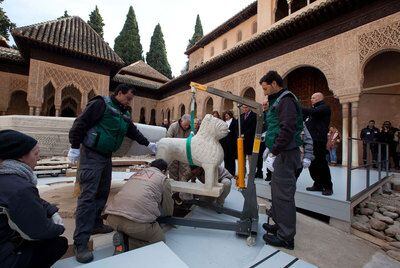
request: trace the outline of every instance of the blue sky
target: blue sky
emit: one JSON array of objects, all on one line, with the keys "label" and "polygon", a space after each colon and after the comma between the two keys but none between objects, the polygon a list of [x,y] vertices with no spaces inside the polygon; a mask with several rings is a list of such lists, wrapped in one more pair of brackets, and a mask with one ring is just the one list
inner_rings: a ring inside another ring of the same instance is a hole
[{"label": "blue sky", "polygon": [[203,29],[205,34],[211,31],[222,23],[254,1],[255,0],[149,0],[71,0],[67,1],[63,0],[4,0],[3,7],[10,19],[19,26],[23,26],[54,19],[61,16],[66,9],[70,15],[76,15],[81,17],[87,22],[90,13],[97,4],[105,23],[104,33],[104,38],[113,48],[114,40],[122,29],[130,4],[134,8],[138,22],[141,41],[145,55],[149,48],[150,40],[156,24],[160,22],[166,43],[168,55],[168,59],[172,69],[173,75],[178,76],[188,57],[184,54],[189,38],[193,35],[196,16],[199,13],[202,21]]}]

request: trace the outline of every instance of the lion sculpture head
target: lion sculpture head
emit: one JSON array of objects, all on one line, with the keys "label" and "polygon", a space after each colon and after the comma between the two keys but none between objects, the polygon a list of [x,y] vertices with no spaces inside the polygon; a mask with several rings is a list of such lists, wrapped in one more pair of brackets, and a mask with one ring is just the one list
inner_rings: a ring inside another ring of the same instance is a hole
[{"label": "lion sculpture head", "polygon": [[220,119],[214,117],[210,114],[207,114],[204,118],[200,126],[200,128],[197,134],[196,135],[211,137],[216,139],[217,140],[221,140],[219,139],[226,137],[229,132],[229,128],[226,122],[225,122]]}]

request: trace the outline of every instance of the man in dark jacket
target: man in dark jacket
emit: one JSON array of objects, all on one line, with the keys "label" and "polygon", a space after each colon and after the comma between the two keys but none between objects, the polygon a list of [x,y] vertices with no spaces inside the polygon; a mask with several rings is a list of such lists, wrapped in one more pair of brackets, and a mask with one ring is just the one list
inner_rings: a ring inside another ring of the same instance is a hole
[{"label": "man in dark jacket", "polygon": [[33,172],[33,170],[39,157],[39,148],[35,139],[22,133],[12,130],[2,130],[0,133],[0,267],[50,267],[65,254],[68,247],[68,242],[66,238],[60,236],[65,230],[57,208],[40,198],[38,190],[36,187],[37,179]]},{"label": "man in dark jacket", "polygon": [[242,105],[242,112],[244,112],[240,115],[241,125],[241,133],[244,138],[243,144],[244,148],[244,152],[246,156],[250,156],[252,155],[254,139],[256,129],[257,119],[257,114],[252,111],[251,111],[249,107],[245,105]]},{"label": "man in dark jacket", "polygon": [[365,165],[367,162],[367,153],[368,155],[367,148],[367,143],[370,143],[370,149],[372,156],[372,158],[376,163],[378,150],[377,149],[377,144],[372,143],[370,142],[375,142],[378,140],[379,136],[379,129],[375,127],[375,122],[374,120],[370,120],[368,124],[368,126],[361,130],[360,137],[362,139],[363,143],[363,161]]},{"label": "man in dark jacket", "polygon": [[328,196],[333,194],[333,188],[330,171],[326,158],[327,152],[326,146],[327,144],[327,135],[329,131],[329,127],[331,118],[331,108],[325,104],[323,94],[319,92],[312,94],[311,98],[312,108],[303,108],[302,111],[306,119],[306,125],[313,139],[314,154],[315,158],[312,162],[309,168],[310,175],[314,181],[313,187],[306,187],[306,191],[322,191],[322,194]]},{"label": "man in dark jacket", "polygon": [[298,101],[295,95],[288,90],[283,88],[283,81],[280,75],[275,71],[270,71],[259,81],[262,87],[265,95],[268,95],[269,109],[266,118],[266,123],[268,127],[265,138],[266,147],[270,152],[267,157],[266,162],[267,168],[272,171],[271,194],[272,192],[272,216],[276,225],[263,224],[263,228],[268,231],[263,237],[264,241],[268,244],[279,247],[284,247],[288,249],[294,249],[294,237],[296,233],[296,209],[294,196],[296,191],[296,173],[302,166],[300,150],[302,143],[301,133],[303,129],[303,125],[301,109]]},{"label": "man in dark jacket", "polygon": [[110,226],[104,225],[101,216],[109,194],[111,184],[112,164],[111,159],[112,153],[118,150],[122,143],[125,136],[136,141],[140,144],[146,146],[155,153],[156,151],[156,144],[148,141],[131,121],[130,104],[134,96],[132,86],[122,84],[117,87],[114,93],[111,97],[107,97],[97,96],[90,101],[84,111],[75,121],[69,133],[69,138],[71,146],[68,156],[71,162],[77,162],[80,157],[78,173],[78,179],[81,189],[81,193],[78,199],[76,214],[76,228],[74,234],[75,253],[77,261],[84,263],[89,262],[93,260],[93,254],[88,249],[87,244],[91,234],[104,233],[113,232]]},{"label": "man in dark jacket", "polygon": [[223,113],[223,118],[228,125],[229,127],[229,131],[228,135],[220,140],[224,153],[224,164],[225,168],[229,171],[229,173],[235,176],[236,172],[236,165],[235,160],[237,157],[237,148],[238,128],[238,124],[236,119],[235,119],[232,111],[227,111]]}]

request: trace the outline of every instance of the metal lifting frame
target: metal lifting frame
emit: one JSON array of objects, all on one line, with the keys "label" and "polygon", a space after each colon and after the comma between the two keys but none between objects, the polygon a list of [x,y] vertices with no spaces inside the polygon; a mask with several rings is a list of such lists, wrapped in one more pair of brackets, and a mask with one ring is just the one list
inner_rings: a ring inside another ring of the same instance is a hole
[{"label": "metal lifting frame", "polygon": [[254,180],[260,146],[263,122],[263,114],[262,105],[252,100],[245,98],[214,88],[195,83],[191,83],[191,87],[238,103],[238,105],[245,105],[251,108],[257,115],[257,122],[253,150],[252,154],[249,159],[249,171],[247,183],[247,188],[240,190],[244,198],[244,203],[242,211],[233,210],[228,208],[215,206],[214,204],[196,199],[186,203],[188,203],[203,207],[209,208],[217,212],[232,216],[240,220],[233,222],[183,218],[175,217],[162,217],[158,219],[158,223],[165,223],[175,225],[203,228],[225,230],[235,231],[237,235],[247,236],[250,238],[257,235],[258,225],[258,208],[255,184]]}]

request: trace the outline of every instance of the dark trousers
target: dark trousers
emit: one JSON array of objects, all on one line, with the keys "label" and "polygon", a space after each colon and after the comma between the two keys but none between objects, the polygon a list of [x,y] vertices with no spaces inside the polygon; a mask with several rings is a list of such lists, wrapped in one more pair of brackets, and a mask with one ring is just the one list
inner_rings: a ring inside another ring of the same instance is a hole
[{"label": "dark trousers", "polygon": [[[370,144],[370,151],[372,156],[372,160],[375,162],[377,161],[377,157],[378,153],[377,144]],[[367,158],[368,154],[367,149],[367,144],[363,143],[363,163],[366,164],[367,164]]]},{"label": "dark trousers", "polygon": [[235,176],[236,171],[236,167],[235,156],[232,154],[224,154],[224,165],[225,167],[229,172],[232,176]]},{"label": "dark trousers", "polygon": [[286,241],[293,241],[296,233],[296,209],[294,195],[295,197],[297,176],[301,167],[301,156],[299,148],[293,150],[281,152],[276,158],[274,164],[274,171],[272,174],[271,188],[272,202],[272,217],[278,228],[277,236]]},{"label": "dark trousers", "polygon": [[332,184],[330,170],[326,158],[327,151],[325,142],[314,141],[313,145],[313,149],[315,158],[311,163],[309,170],[311,178],[314,180],[314,186],[320,188],[328,189],[332,189]]},{"label": "dark trousers", "polygon": [[22,245],[16,249],[16,253],[12,255],[7,259],[5,264],[0,264],[1,267],[8,267],[25,268],[32,267],[49,268],[63,256],[66,252],[68,248],[68,240],[64,237],[57,237],[52,239],[36,241],[24,241]]},{"label": "dark trousers", "polygon": [[82,147],[81,152],[80,163],[78,173],[78,179],[80,184],[81,192],[77,202],[76,217],[76,226],[74,234],[74,241],[77,246],[86,246],[88,242],[93,229],[99,227],[103,224],[101,214],[107,201],[110,190],[111,182],[112,166],[111,157],[107,157],[85,147]]},{"label": "dark trousers", "polygon": [[263,142],[261,142],[260,146],[260,150],[258,156],[257,163],[256,176],[256,177],[263,178],[263,170],[262,172],[263,164],[263,159],[262,157],[264,152],[266,148],[265,143]]}]

